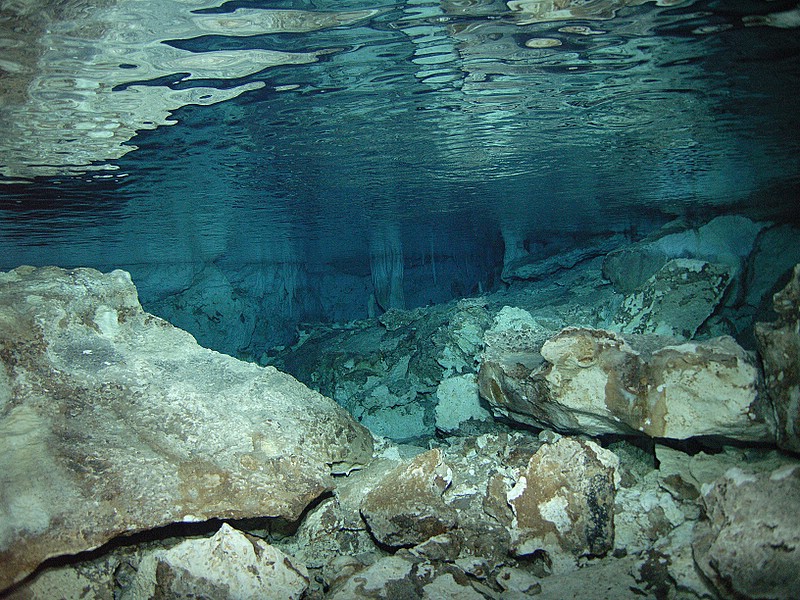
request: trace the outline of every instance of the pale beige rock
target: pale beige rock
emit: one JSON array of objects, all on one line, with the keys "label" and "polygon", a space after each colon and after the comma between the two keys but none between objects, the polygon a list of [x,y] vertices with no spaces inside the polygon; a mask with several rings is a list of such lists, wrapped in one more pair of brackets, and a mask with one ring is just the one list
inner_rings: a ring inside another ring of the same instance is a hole
[{"label": "pale beige rock", "polygon": [[172,548],[155,552],[142,559],[132,584],[121,596],[121,600],[148,600],[152,598],[213,598],[217,600],[244,600],[252,598],[262,598],[266,600],[297,600],[303,597],[310,581],[305,567],[262,540],[244,534],[225,524],[212,538],[189,539]]},{"label": "pale beige rock", "polygon": [[[388,589],[392,589],[396,596],[410,598],[419,596],[417,583],[412,573],[415,566],[415,562],[404,556],[395,555],[386,557],[341,582],[331,591],[330,596],[331,600],[352,600],[356,598],[389,598]],[[406,593],[401,596],[401,591]]]},{"label": "pale beige rock", "polygon": [[544,361],[531,368],[537,353],[532,349],[526,356],[519,353],[483,361],[479,375],[480,392],[497,413],[526,424],[568,432],[598,435],[609,433],[634,434],[681,439],[705,435],[716,435],[751,441],[772,441],[773,434],[768,403],[757,394],[758,370],[753,358],[729,337],[716,338],[702,342],[676,343],[672,338],[626,336],[602,329],[566,328],[543,344],[540,354]]},{"label": "pale beige rock", "polygon": [[774,296],[774,307],[780,318],[774,323],[757,323],[755,329],[757,346],[763,362],[766,387],[775,411],[778,446],[794,452],[800,452],[800,264],[794,267],[792,279],[785,288]]},{"label": "pale beige rock", "polygon": [[[649,589],[648,582],[641,580],[639,574],[643,561],[642,557],[630,556],[620,559],[608,559],[590,563],[586,566],[573,572],[554,575],[541,580],[541,591],[533,597],[539,600],[563,600],[567,599],[586,600],[640,600],[644,598],[660,598]],[[662,596],[666,597],[681,597],[679,596]]]},{"label": "pale beige rock", "polygon": [[0,401],[0,590],[24,577],[46,558],[96,548],[115,536],[180,521],[271,516],[295,520],[312,500],[333,487],[332,472],[343,473],[372,459],[372,436],[334,403],[277,370],[244,363],[198,346],[190,335],[142,311],[128,273],[117,271],[104,275],[94,270],[23,267],[0,275],[0,356],[2,367]]},{"label": "pale beige rock", "polygon": [[474,372],[449,378],[442,381],[437,388],[436,395],[438,400],[435,410],[436,426],[438,430],[451,433],[457,431],[463,423],[470,420],[481,421],[488,421],[492,418],[489,412],[481,406],[477,378]]},{"label": "pale beige rock", "polygon": [[460,584],[455,578],[452,573],[443,573],[435,578],[432,582],[422,587],[423,595],[423,600],[442,600],[447,599],[470,600],[485,600],[486,596],[480,593],[467,583],[462,581]]},{"label": "pale beige rock", "polygon": [[393,547],[414,546],[432,537],[446,532],[456,525],[455,512],[443,503],[442,494],[452,481],[452,471],[444,461],[441,449],[433,449],[418,456],[388,473],[384,479],[366,495],[361,506],[361,512],[373,536],[382,544]]},{"label": "pale beige rock", "polygon": [[119,566],[118,562],[111,560],[100,561],[96,564],[89,563],[46,569],[35,577],[14,588],[6,595],[0,596],[5,600],[47,600],[51,599],[66,600],[116,600],[114,593],[114,568]]},{"label": "pale beige rock", "polygon": [[734,467],[712,485],[704,486],[703,500],[706,518],[697,525],[693,545],[695,562],[724,598],[745,598],[778,600],[800,597],[800,512],[800,464],[786,465],[768,474],[757,474]]}]

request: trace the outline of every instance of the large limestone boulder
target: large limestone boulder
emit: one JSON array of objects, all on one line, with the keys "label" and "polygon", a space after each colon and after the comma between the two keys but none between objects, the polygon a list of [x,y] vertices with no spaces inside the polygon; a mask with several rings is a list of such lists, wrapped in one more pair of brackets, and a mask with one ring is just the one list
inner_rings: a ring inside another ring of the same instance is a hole
[{"label": "large limestone boulder", "polygon": [[540,353],[543,360],[536,361],[535,348],[526,354],[516,353],[484,360],[479,375],[481,394],[492,406],[495,413],[526,424],[567,432],[600,435],[609,433],[636,434],[677,439],[714,435],[749,441],[772,441],[774,432],[768,420],[769,408],[757,392],[758,370],[753,359],[728,336],[701,342],[681,343],[672,338],[626,336],[602,329],[566,328],[543,344]]},{"label": "large limestone boulder", "polygon": [[432,537],[446,532],[456,526],[455,512],[445,504],[441,496],[452,480],[452,471],[445,461],[441,449],[434,449],[417,456],[408,463],[398,466],[367,494],[361,505],[361,512],[373,536],[382,544],[393,547],[408,547],[417,545]]},{"label": "large limestone boulder", "polygon": [[794,267],[792,279],[786,287],[774,296],[774,308],[780,318],[774,323],[757,323],[755,330],[758,349],[762,359],[767,390],[774,407],[777,424],[777,439],[780,447],[795,452],[800,452],[800,264]]},{"label": "large limestone boulder", "polygon": [[730,215],[718,217],[699,227],[691,228],[682,223],[671,223],[642,241],[609,253],[603,263],[603,274],[621,292],[627,294],[634,292],[643,285],[669,261],[676,258],[690,258],[727,266],[734,277],[740,273],[744,263],[752,249],[757,235],[764,228],[764,224],[754,222],[743,216]]},{"label": "large limestone boulder", "polygon": [[94,549],[117,535],[157,527],[177,521],[270,516],[296,520],[312,500],[333,487],[332,473],[343,473],[372,459],[372,436],[335,403],[272,368],[261,368],[203,348],[188,334],[141,310],[130,276],[121,270],[103,275],[95,270],[22,267],[0,275],[0,522],[0,590],[21,579],[48,557]]},{"label": "large limestone boulder", "polygon": [[513,511],[512,533],[515,539],[515,553],[521,555],[532,554],[538,550],[556,547],[578,556],[585,555],[602,555],[614,547],[614,505],[619,460],[614,454],[592,442],[583,442],[567,438],[561,438],[551,444],[545,444],[531,457],[526,468],[507,495],[507,500]]},{"label": "large limestone boulder", "polygon": [[614,319],[614,326],[624,333],[646,334],[651,333],[660,335],[692,338],[703,323],[709,318],[720,301],[730,281],[731,274],[729,267],[692,259],[673,259],[668,262],[639,288],[627,296]]},{"label": "large limestone boulder", "polygon": [[705,518],[696,528],[693,548],[696,564],[725,598],[746,598],[775,600],[800,597],[800,515],[800,465],[795,464],[784,466],[770,473],[753,474],[734,467],[712,485],[704,486],[703,502],[705,509]]},{"label": "large limestone boulder", "polygon": [[212,598],[218,600],[244,600],[250,598],[269,600],[297,600],[303,598],[309,583],[308,573],[304,566],[262,540],[233,529],[230,525],[224,524],[212,538],[188,539],[169,549],[156,551],[146,556],[140,563],[133,581],[120,596],[120,600],[148,600],[152,598]]}]

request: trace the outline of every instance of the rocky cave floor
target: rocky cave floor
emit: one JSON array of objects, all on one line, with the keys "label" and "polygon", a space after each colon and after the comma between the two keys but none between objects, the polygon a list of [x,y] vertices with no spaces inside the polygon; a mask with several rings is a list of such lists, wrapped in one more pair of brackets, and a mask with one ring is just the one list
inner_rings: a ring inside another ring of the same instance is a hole
[{"label": "rocky cave floor", "polygon": [[800,242],[793,227],[757,225],[742,217],[724,217],[697,228],[670,227],[616,251],[505,265],[506,291],[408,311],[392,309],[373,320],[305,328],[297,345],[256,357],[263,367],[200,348],[190,335],[143,311],[127,273],[23,267],[0,275],[0,393],[0,598],[182,598],[591,599],[800,598],[800,265]]}]

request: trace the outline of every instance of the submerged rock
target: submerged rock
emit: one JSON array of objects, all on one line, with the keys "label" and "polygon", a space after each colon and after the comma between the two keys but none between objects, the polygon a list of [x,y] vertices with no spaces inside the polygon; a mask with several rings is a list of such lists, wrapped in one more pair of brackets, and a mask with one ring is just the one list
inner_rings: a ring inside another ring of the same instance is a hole
[{"label": "submerged rock", "polygon": [[200,344],[234,356],[240,355],[250,343],[256,324],[257,306],[252,299],[236,291],[220,268],[213,264],[209,264],[195,277],[186,289],[153,303],[148,308],[174,325],[187,331],[194,332]]},{"label": "submerged rock", "polygon": [[706,518],[697,526],[693,546],[696,564],[724,597],[778,600],[800,597],[800,518],[798,511],[800,504],[800,464],[785,466],[767,474],[753,474],[734,467],[711,486],[705,486],[703,497]]},{"label": "submerged rock", "polygon": [[772,297],[790,280],[793,268],[800,260],[800,228],[786,223],[763,230],[758,236],[752,253],[747,260],[743,285],[742,303],[758,315],[762,315],[771,311],[773,307]]},{"label": "submerged rock", "polygon": [[575,555],[603,555],[614,547],[614,502],[619,461],[615,455],[592,442],[583,442],[566,438],[561,438],[551,444],[545,444],[531,457],[526,468],[506,496],[514,514],[512,533],[515,539],[514,552],[518,555],[530,555],[539,550],[555,547]]},{"label": "submerged rock", "polygon": [[470,373],[449,378],[442,381],[437,388],[436,395],[438,401],[435,408],[437,430],[449,433],[458,431],[466,421],[472,420],[479,421],[488,421],[492,418],[490,413],[481,406],[476,374]]},{"label": "submerged rock", "polygon": [[669,261],[676,258],[690,258],[727,266],[732,276],[739,275],[745,260],[752,250],[757,235],[764,228],[764,224],[754,222],[745,217],[732,215],[718,217],[697,228],[688,228],[682,223],[671,223],[646,239],[608,254],[603,264],[603,274],[621,292],[627,294],[634,292],[643,285]]},{"label": "submerged rock", "polygon": [[566,328],[543,344],[540,353],[532,347],[527,353],[515,352],[484,359],[478,376],[481,393],[496,413],[523,423],[564,432],[600,435],[609,433],[636,434],[677,439],[715,435],[750,441],[771,441],[774,433],[767,420],[769,408],[757,394],[758,371],[754,360],[728,336],[701,342],[676,343],[673,338],[626,336],[600,329]]},{"label": "submerged rock", "polygon": [[730,281],[731,275],[729,267],[692,259],[673,259],[668,262],[639,288],[627,296],[614,321],[614,326],[624,333],[645,334],[649,333],[667,336],[680,336],[688,339],[693,337],[699,328],[710,316],[720,301]]},{"label": "submerged rock", "polygon": [[304,597],[309,581],[306,568],[264,541],[236,530],[225,523],[212,538],[186,540],[172,548],[153,552],[141,561],[132,583],[120,596],[120,600],[148,600],[152,598],[213,598],[217,600],[241,600],[249,598],[261,598],[267,600],[298,600]]},{"label": "submerged rock", "polygon": [[443,503],[442,494],[452,481],[452,471],[444,461],[441,450],[435,449],[415,457],[409,464],[400,465],[367,494],[361,506],[361,512],[372,534],[381,544],[392,547],[409,547],[422,543],[434,536],[447,532],[456,525],[455,512]]},{"label": "submerged rock", "polygon": [[22,267],[0,275],[0,474],[0,590],[23,578],[47,558],[96,548],[119,534],[145,530],[178,521],[272,516],[296,520],[312,500],[333,487],[332,473],[344,473],[372,459],[372,436],[333,402],[274,369],[258,367],[200,347],[190,335],[141,310],[130,276],[120,270],[105,275],[93,270]]},{"label": "submerged rock", "polygon": [[780,317],[776,323],[757,323],[755,330],[758,349],[762,359],[767,390],[774,407],[777,424],[777,439],[780,447],[795,452],[800,452],[800,264],[794,267],[792,279],[786,287],[774,296],[774,308]]},{"label": "submerged rock", "polygon": [[[484,330],[488,327],[490,319],[483,299],[477,298],[408,311],[393,309],[385,313],[377,320],[355,322],[344,326],[315,328],[294,347],[274,358],[275,366],[295,375],[302,381],[337,401],[359,421],[377,435],[403,442],[435,435],[437,419],[445,428],[450,428],[463,415],[450,413],[444,407],[437,412],[438,390],[446,397],[445,406],[458,411],[469,405],[470,416],[466,418],[482,418],[478,398],[468,390],[468,375],[474,373]],[[439,384],[452,379],[442,389]]]}]

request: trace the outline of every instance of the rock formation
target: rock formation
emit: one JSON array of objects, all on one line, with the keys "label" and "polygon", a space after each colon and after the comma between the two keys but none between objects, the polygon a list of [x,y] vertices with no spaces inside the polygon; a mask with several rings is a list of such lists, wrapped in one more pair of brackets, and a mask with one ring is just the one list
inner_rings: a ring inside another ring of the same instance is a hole
[{"label": "rock formation", "polygon": [[195,598],[199,589],[206,596],[218,600],[236,600],[248,598],[262,598],[266,600],[301,600],[308,587],[308,574],[305,567],[262,540],[242,533],[224,523],[212,538],[189,539],[169,549],[151,552],[140,562],[132,583],[119,600],[148,600],[152,598]]},{"label": "rock formation", "polygon": [[782,467],[770,473],[754,474],[736,467],[732,468],[712,485],[705,486],[702,500],[705,508],[705,517],[697,527],[693,547],[698,566],[725,598],[783,599],[800,597],[800,516],[797,509],[800,504],[800,466],[794,464]]},{"label": "rock formation", "polygon": [[530,458],[527,466],[506,496],[513,513],[514,553],[525,555],[554,545],[575,555],[602,555],[613,548],[614,536],[613,512],[617,480],[618,458],[612,453],[591,442],[582,443],[562,437],[551,444],[546,444]]},{"label": "rock formation", "polygon": [[794,452],[800,452],[800,264],[794,267],[792,279],[786,287],[774,296],[774,308],[779,317],[776,323],[760,323],[756,325],[755,331],[758,348],[763,362],[766,386],[775,411],[778,443],[781,447]]},{"label": "rock formation", "polygon": [[296,520],[309,503],[333,487],[332,473],[345,473],[371,460],[372,436],[336,404],[272,368],[261,368],[200,347],[188,334],[142,311],[128,273],[117,271],[105,275],[93,270],[22,267],[0,275],[0,467],[3,480],[0,496],[0,590],[21,579],[49,557],[94,549],[116,536],[182,521],[199,521],[211,518],[278,517]]},{"label": "rock formation", "polygon": [[603,264],[603,274],[621,292],[627,294],[635,291],[672,259],[689,258],[727,266],[732,275],[739,274],[759,232],[764,228],[764,224],[755,223],[743,216],[720,216],[699,227],[690,228],[681,223],[670,223],[641,242],[623,247],[608,254]]},{"label": "rock formation", "polygon": [[721,299],[731,279],[731,273],[728,267],[693,259],[672,259],[635,291],[627,295],[614,321],[615,328],[624,333],[652,334],[692,338],[703,323],[709,318]]},{"label": "rock formation", "polygon": [[[774,447],[776,418],[780,446],[796,453],[799,272],[775,300],[779,321],[757,327],[764,373],[756,357],[727,336],[702,339],[612,331],[613,321],[632,305],[601,282],[597,260],[560,274],[558,281],[517,281],[507,292],[411,311],[391,309],[375,320],[318,328],[279,358],[371,425],[390,415],[393,435],[408,436],[417,445],[371,436],[329,400],[289,377],[200,348],[189,335],[142,311],[126,273],[25,267],[0,276],[0,475],[0,535],[4,596],[11,600],[84,597],[109,598],[192,597],[489,599],[589,597],[596,599],[677,598],[685,600],[789,598],[798,596],[800,461]],[[707,307],[718,301],[710,262],[674,260],[628,299],[675,276],[675,289],[710,291],[699,302]],[[676,331],[662,309],[676,300],[665,293],[662,302],[640,302],[642,331]],[[43,566],[25,581],[6,589],[48,557],[100,546],[97,551]],[[419,421],[402,416],[416,409]],[[500,420],[487,419],[487,405]]]},{"label": "rock formation", "polygon": [[481,392],[497,413],[523,423],[567,432],[597,435],[608,433],[635,434],[639,432],[649,436],[682,439],[698,436],[716,435],[751,441],[770,441],[773,435],[768,419],[769,409],[757,394],[758,372],[755,361],[730,338],[723,337],[701,342],[681,343],[673,338],[625,336],[606,330],[568,327],[545,342],[539,354],[533,347],[526,353],[511,353],[482,362],[479,378]]},{"label": "rock formation", "polygon": [[374,488],[365,497],[361,507],[361,512],[373,535],[381,544],[392,547],[405,547],[416,546],[434,536],[447,532],[456,525],[455,514],[443,501],[442,494],[452,481],[452,469],[444,462],[441,450],[435,449],[418,456],[406,465],[402,465],[390,473]]}]

